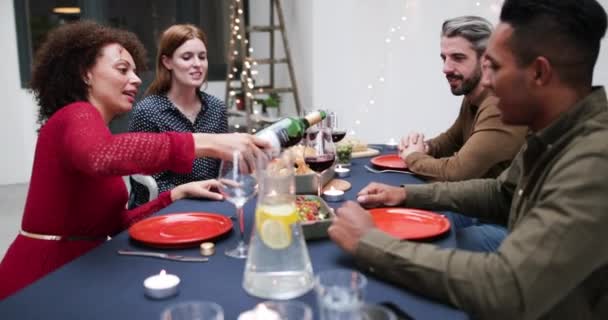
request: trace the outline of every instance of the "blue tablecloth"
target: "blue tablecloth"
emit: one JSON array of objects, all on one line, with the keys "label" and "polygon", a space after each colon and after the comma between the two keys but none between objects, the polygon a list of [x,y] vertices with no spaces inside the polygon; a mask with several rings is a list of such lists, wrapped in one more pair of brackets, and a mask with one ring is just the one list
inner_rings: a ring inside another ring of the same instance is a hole
[{"label": "blue tablecloth", "polygon": [[[192,300],[210,300],[218,303],[223,307],[226,320],[236,319],[240,313],[251,308],[263,300],[248,295],[241,286],[245,261],[228,257],[223,254],[226,248],[235,246],[239,234],[234,230],[228,235],[216,240],[216,252],[207,263],[174,262],[150,258],[119,256],[116,252],[120,248],[151,250],[130,240],[127,232],[123,232],[94,250],[68,264],[0,303],[0,319],[104,319],[160,319],[160,314],[165,307],[178,302]],[[460,311],[397,287],[368,275],[369,281],[366,293],[366,300],[371,303],[390,301],[396,304],[416,319],[468,319],[467,315]],[[329,240],[308,241],[309,252],[315,272],[336,268],[356,268],[353,259]],[[405,183],[423,183],[419,179],[405,174],[393,173],[374,174],[366,171],[363,165],[369,163],[369,158],[353,160],[350,178],[344,178],[352,184],[352,189],[346,193],[346,199],[354,199],[357,192],[372,180],[395,185]],[[163,300],[151,300],[144,295],[143,280],[150,275],[157,274],[162,268],[181,277],[178,296]],[[231,203],[193,200],[182,200],[174,203],[157,214],[200,211],[232,215],[235,210]],[[455,247],[456,243],[452,231],[444,236],[431,242],[444,247]],[[245,207],[246,225],[251,228],[256,200],[251,200]],[[297,299],[308,303],[316,313],[314,290]],[[177,254],[199,255],[198,248],[170,250]],[[333,207],[338,207],[340,203],[329,203]]]}]

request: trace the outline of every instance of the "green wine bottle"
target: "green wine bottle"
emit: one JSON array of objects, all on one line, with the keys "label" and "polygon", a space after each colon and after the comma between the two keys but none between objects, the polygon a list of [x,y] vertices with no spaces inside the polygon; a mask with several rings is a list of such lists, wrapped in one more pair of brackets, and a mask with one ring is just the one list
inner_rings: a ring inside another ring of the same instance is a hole
[{"label": "green wine bottle", "polygon": [[309,127],[318,123],[326,117],[326,113],[323,111],[316,111],[310,113],[303,118],[286,117],[259,131],[256,135],[257,136],[271,143],[270,156],[275,157],[280,154],[281,150],[297,144],[302,138]]}]

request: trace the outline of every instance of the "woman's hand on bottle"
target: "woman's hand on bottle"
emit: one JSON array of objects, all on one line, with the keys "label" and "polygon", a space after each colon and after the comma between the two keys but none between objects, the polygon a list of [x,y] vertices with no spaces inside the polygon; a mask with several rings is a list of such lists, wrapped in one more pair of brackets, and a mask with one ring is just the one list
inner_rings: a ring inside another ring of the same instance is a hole
[{"label": "woman's hand on bottle", "polygon": [[219,191],[222,185],[220,182],[214,179],[209,179],[211,180],[197,181],[188,183],[180,185],[171,190],[171,197],[172,201],[174,201],[185,198],[206,198],[214,200],[222,200],[224,197]]},{"label": "woman's hand on bottle", "polygon": [[195,133],[194,136],[196,157],[208,157],[217,158],[223,160],[232,160],[232,155],[234,151],[239,151],[243,161],[243,165],[247,167],[242,169],[248,172],[253,171],[256,166],[256,162],[260,160],[267,162],[268,157],[264,150],[270,148],[270,143],[258,137],[248,134],[239,133],[223,134],[209,134]]}]

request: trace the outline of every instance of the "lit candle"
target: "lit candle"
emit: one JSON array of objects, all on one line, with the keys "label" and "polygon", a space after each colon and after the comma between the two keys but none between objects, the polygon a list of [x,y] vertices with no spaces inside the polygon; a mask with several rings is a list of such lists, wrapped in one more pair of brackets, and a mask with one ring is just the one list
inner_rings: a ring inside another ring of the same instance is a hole
[{"label": "lit candle", "polygon": [[161,270],[160,274],[151,276],[145,279],[143,283],[145,290],[146,295],[152,298],[161,299],[169,297],[177,294],[177,290],[180,280],[178,276],[171,274],[167,274],[165,270]]},{"label": "lit candle", "polygon": [[343,201],[344,193],[344,191],[336,189],[332,186],[330,189],[323,192],[324,198],[329,201],[334,202]]},{"label": "lit candle", "polygon": [[350,175],[350,169],[343,167],[340,165],[338,165],[334,170],[337,176],[342,178],[347,177]]},{"label": "lit candle", "polygon": [[278,313],[274,310],[270,309],[262,303],[260,303],[252,310],[247,311],[239,315],[238,320],[279,320],[281,319]]},{"label": "lit candle", "polygon": [[391,137],[387,142],[386,144],[388,149],[396,149],[398,145],[398,143],[395,139]]}]

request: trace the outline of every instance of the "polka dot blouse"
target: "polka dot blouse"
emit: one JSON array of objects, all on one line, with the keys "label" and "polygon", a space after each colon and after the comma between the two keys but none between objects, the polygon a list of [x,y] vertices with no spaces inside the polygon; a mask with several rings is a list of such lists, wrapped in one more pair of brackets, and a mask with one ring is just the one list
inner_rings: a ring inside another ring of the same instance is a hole
[{"label": "polka dot blouse", "polygon": [[[149,95],[135,105],[131,114],[129,126],[129,131],[136,132],[166,132],[170,131],[200,133],[228,133],[226,109],[224,102],[213,96],[203,92],[198,92],[203,106],[193,123],[179,111],[166,95]],[[219,170],[220,161],[211,158],[194,159],[192,174],[179,174],[169,171],[162,172],[153,176],[156,180],[159,188],[159,192],[167,191],[178,185],[195,181],[217,178]],[[146,188],[135,183],[132,190],[135,206],[146,202],[148,196]]]}]

